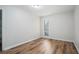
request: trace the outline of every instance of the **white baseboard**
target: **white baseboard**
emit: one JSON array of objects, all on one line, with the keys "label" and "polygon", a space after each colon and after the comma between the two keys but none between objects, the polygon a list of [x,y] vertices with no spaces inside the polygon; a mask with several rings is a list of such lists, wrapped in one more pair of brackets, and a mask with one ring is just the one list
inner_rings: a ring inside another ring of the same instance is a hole
[{"label": "white baseboard", "polygon": [[[52,39],[59,40],[57,39],[59,38],[55,38],[48,36],[43,36],[41,37]],[[59,39],[60,40],[65,41],[72,42],[74,41],[67,40]]]},{"label": "white baseboard", "polygon": [[77,46],[79,46],[75,40],[74,42],[75,46],[79,54],[79,47]]},{"label": "white baseboard", "polygon": [[[56,39],[57,38],[53,38],[48,36],[43,36],[39,37],[41,36],[37,37],[36,37],[24,42],[19,43],[15,45],[10,46],[3,49],[3,51],[16,47],[25,43],[29,42],[33,40],[35,40],[42,37],[44,38]],[[64,41],[69,41],[67,40],[61,40]],[[69,42],[71,42],[70,40]]]},{"label": "white baseboard", "polygon": [[79,55],[79,49],[75,43],[75,46],[77,50],[77,51]]},{"label": "white baseboard", "polygon": [[[78,49],[77,45],[75,41],[65,40],[59,39],[63,41],[73,42],[79,54],[79,47]],[[53,38],[48,36],[41,36],[44,38],[55,39],[57,40],[57,38]]]},{"label": "white baseboard", "polygon": [[6,51],[7,50],[18,46],[24,44],[33,40],[35,40],[41,37],[39,36],[40,37],[33,38],[27,41],[19,43],[15,45],[10,46],[3,49],[3,51]]}]

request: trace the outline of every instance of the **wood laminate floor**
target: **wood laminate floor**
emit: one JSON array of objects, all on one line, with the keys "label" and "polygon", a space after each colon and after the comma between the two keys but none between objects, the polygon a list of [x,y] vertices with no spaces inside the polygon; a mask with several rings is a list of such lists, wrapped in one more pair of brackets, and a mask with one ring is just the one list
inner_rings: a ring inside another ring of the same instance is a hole
[{"label": "wood laminate floor", "polygon": [[64,41],[51,39],[44,38],[40,38],[36,40],[34,40],[32,41],[27,43],[14,48],[10,49],[6,51],[0,52],[2,54],[77,54],[78,53],[73,43],[72,42],[68,42]]}]

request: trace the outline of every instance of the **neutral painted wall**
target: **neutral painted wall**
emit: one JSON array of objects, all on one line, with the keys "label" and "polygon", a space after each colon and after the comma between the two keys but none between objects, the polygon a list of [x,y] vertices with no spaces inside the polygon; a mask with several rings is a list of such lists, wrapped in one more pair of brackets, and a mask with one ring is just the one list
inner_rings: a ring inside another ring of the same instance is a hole
[{"label": "neutral painted wall", "polygon": [[74,15],[75,17],[75,44],[77,48],[78,52],[79,52],[79,6],[76,6]]},{"label": "neutral painted wall", "polygon": [[[44,19],[48,19],[49,21],[49,37],[54,39],[68,41],[73,41],[74,37],[74,20],[73,15],[74,17],[73,12],[74,11],[69,11],[67,12],[59,13],[47,16],[41,17],[41,21],[42,23]],[[44,29],[42,24],[41,31],[42,31],[41,33],[43,36]]]},{"label": "neutral painted wall", "polygon": [[3,35],[2,33],[3,37],[2,36],[3,40],[2,39],[3,43],[3,50],[5,50],[16,46],[21,44],[22,43],[35,39],[39,37],[40,35],[40,28],[39,30],[40,26],[40,22],[39,17],[33,15],[28,11],[16,6],[0,6],[1,10],[2,8],[3,14],[3,25],[2,23],[3,29],[2,27],[3,31]]}]

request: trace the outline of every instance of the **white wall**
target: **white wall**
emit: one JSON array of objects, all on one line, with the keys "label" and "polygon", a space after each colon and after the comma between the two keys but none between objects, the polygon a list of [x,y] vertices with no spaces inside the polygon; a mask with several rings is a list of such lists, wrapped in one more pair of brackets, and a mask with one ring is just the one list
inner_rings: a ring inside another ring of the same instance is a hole
[{"label": "white wall", "polygon": [[[42,23],[43,19],[48,19],[49,21],[49,37],[54,39],[68,41],[73,41],[74,37],[74,20],[73,15],[74,17],[73,12],[74,11],[71,11],[67,12],[59,13],[47,16],[41,17],[41,21]],[[43,24],[42,27],[41,31],[44,32],[43,29]],[[42,32],[41,34],[43,34]]]},{"label": "white wall", "polygon": [[76,6],[74,15],[75,17],[75,44],[77,48],[78,52],[79,52],[79,6]]},{"label": "white wall", "polygon": [[14,47],[23,43],[34,39],[39,37],[40,35],[40,28],[39,30],[40,26],[40,22],[39,17],[33,15],[29,12],[28,11],[16,6],[17,7],[13,6],[0,6],[1,10],[2,8],[3,14],[3,21],[2,19],[3,23],[2,21],[3,25],[2,23],[3,29],[2,27],[3,31],[3,34],[2,32],[3,38],[2,36],[3,40],[2,38],[3,44],[3,50],[4,50]]}]

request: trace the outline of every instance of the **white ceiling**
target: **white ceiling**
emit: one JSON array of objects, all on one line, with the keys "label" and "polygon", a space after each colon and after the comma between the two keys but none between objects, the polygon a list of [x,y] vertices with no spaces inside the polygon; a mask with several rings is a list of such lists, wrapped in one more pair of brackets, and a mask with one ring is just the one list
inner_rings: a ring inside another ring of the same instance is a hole
[{"label": "white ceiling", "polygon": [[71,11],[75,9],[75,6],[71,5],[41,5],[40,8],[34,8],[30,5],[25,5],[21,7],[25,8],[27,10],[31,11],[30,12],[39,16],[43,16],[53,14],[63,12]]}]

